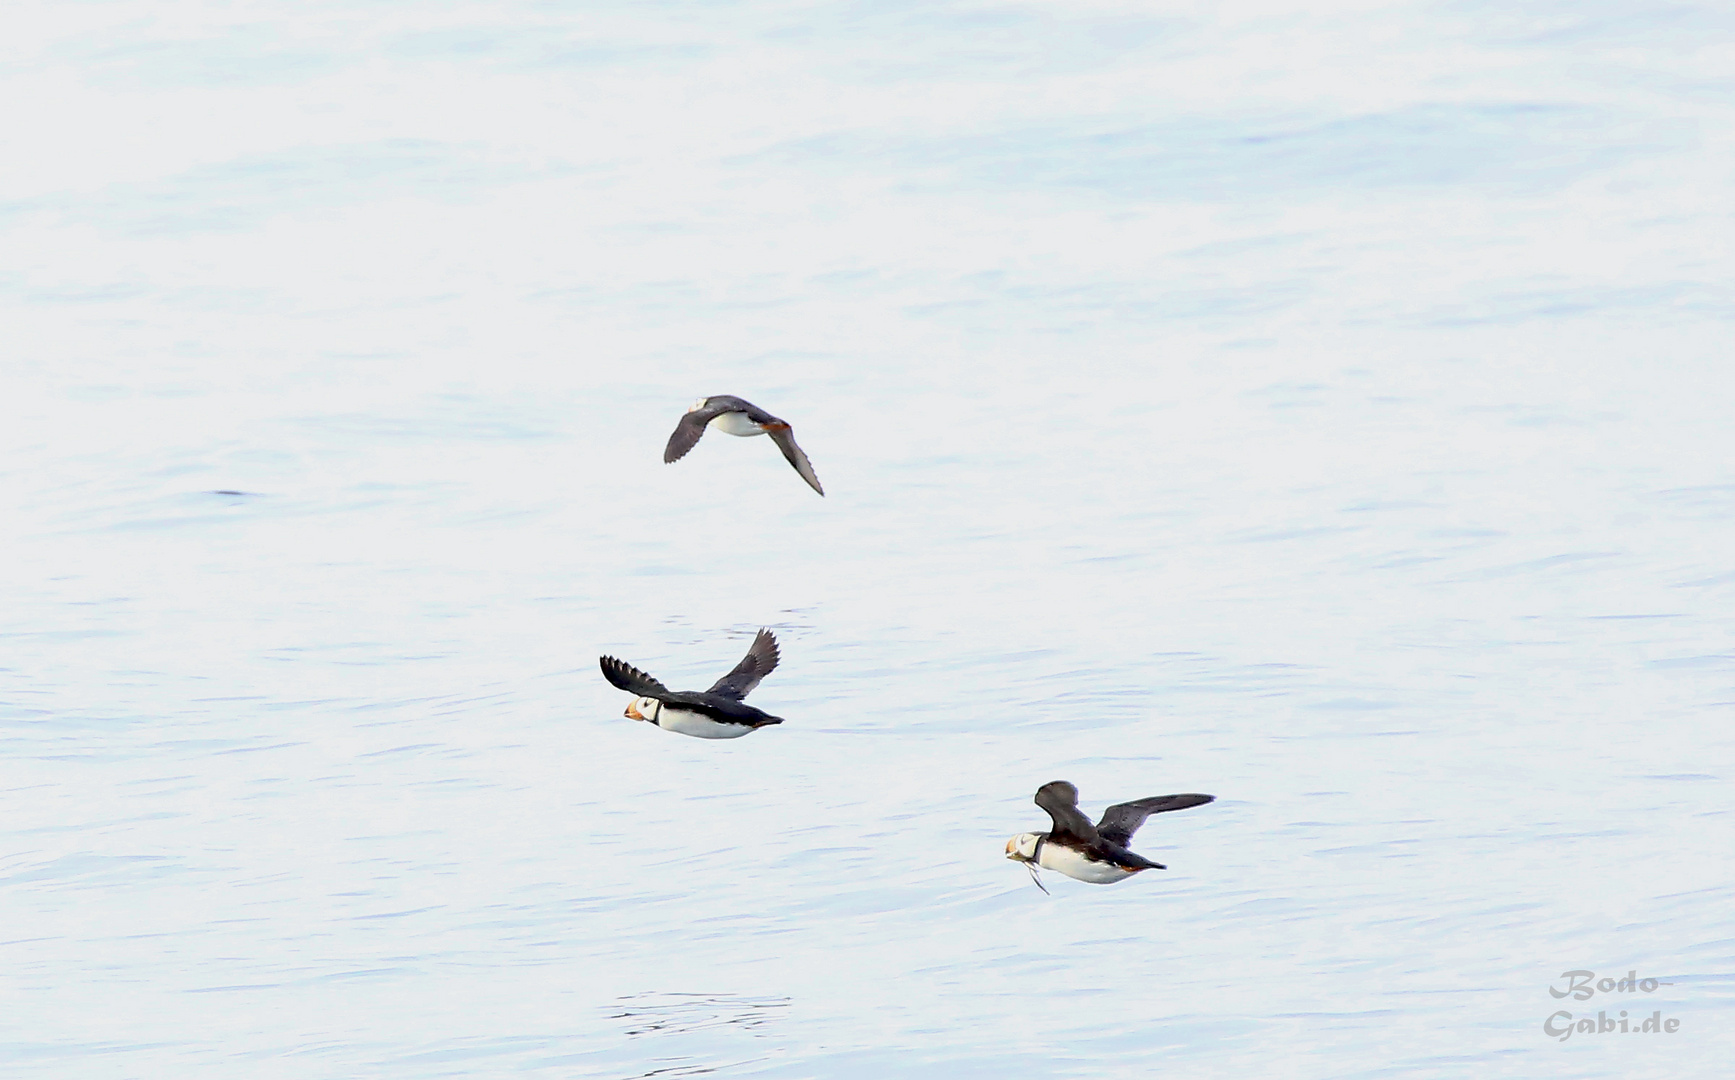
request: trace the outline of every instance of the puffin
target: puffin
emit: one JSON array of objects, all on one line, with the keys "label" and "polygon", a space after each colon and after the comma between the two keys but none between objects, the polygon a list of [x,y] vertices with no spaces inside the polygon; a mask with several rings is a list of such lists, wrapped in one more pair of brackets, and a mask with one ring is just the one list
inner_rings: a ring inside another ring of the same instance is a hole
[{"label": "puffin", "polygon": [[624,711],[626,717],[651,723],[665,730],[705,739],[727,739],[741,737],[759,728],[782,723],[782,719],[745,704],[742,700],[776,667],[780,659],[776,639],[769,629],[761,629],[743,659],[706,691],[671,691],[656,678],[614,657],[603,655],[599,661],[603,675],[613,685],[636,696]]},{"label": "puffin", "polygon": [[1148,797],[1108,807],[1100,821],[1094,827],[1078,807],[1078,789],[1070,782],[1059,780],[1042,785],[1033,801],[1050,815],[1054,828],[1048,833],[1022,833],[1011,838],[1006,845],[1006,858],[1026,864],[1039,887],[1035,866],[1045,867],[1081,881],[1096,884],[1113,884],[1146,869],[1166,869],[1164,865],[1142,857],[1127,848],[1133,835],[1151,814],[1184,809],[1215,801],[1213,795],[1188,793]]},{"label": "puffin", "polygon": [[746,437],[769,434],[784,456],[807,484],[823,497],[824,491],[806,455],[796,443],[789,424],[739,397],[719,395],[699,399],[687,411],[670,437],[664,453],[664,463],[672,463],[686,455],[697,443],[708,426],[734,436]]}]

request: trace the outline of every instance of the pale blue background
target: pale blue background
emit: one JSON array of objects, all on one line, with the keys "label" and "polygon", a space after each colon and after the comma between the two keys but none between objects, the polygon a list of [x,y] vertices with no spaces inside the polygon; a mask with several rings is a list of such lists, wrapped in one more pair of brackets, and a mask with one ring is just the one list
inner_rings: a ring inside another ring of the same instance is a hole
[{"label": "pale blue background", "polygon": [[[0,1067],[25,1077],[1512,1077],[1722,1076],[1735,1049],[1731,765],[1735,757],[1735,372],[1735,14],[1715,3],[1335,4],[906,3],[152,3],[9,3],[0,31]],[[1137,845],[1172,868],[1100,889],[1049,876],[1046,897],[1001,852],[1007,835],[1046,825],[1030,794],[1053,778],[1077,782],[1087,808],[1163,791],[1214,791],[1216,805],[1152,821]],[[778,629],[786,661],[752,699],[789,723],[733,744],[683,739],[628,722],[594,660],[611,651],[682,687],[708,686],[763,624]],[[831,495],[815,497],[765,442],[710,437],[674,467],[659,452],[682,408],[707,393],[739,393],[791,421]],[[1681,1018],[1675,1035],[1548,1038],[1549,984],[1570,968],[1671,981],[1639,1004],[1608,996],[1586,1005]]]}]

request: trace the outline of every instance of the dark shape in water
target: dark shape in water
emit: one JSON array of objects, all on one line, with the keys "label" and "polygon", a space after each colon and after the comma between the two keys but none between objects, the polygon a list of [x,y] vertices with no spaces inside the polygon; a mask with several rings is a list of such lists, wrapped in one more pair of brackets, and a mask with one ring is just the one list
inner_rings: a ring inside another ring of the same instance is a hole
[{"label": "dark shape in water", "polygon": [[628,1036],[655,1034],[676,1034],[720,1028],[756,1029],[791,1005],[788,997],[756,998],[730,994],[707,995],[703,994],[649,992],[621,998],[622,1011],[611,1014],[611,1018],[631,1021]]}]

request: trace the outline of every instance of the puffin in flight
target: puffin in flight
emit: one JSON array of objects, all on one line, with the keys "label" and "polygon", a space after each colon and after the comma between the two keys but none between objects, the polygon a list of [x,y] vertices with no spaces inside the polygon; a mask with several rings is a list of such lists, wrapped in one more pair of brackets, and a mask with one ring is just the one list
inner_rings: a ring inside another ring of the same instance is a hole
[{"label": "puffin in flight", "polygon": [[742,700],[780,661],[775,635],[761,628],[743,659],[706,691],[671,692],[662,682],[634,667],[608,655],[600,658],[601,670],[607,680],[617,688],[636,695],[625,711],[625,717],[650,722],[666,730],[705,739],[726,739],[739,737],[761,727],[783,723],[782,719],[747,705]]},{"label": "puffin in flight", "polygon": [[1078,808],[1078,791],[1072,783],[1058,779],[1040,787],[1033,801],[1050,815],[1054,827],[1050,833],[1023,833],[1011,838],[1005,848],[1007,858],[1026,864],[1040,888],[1034,867],[1041,866],[1089,883],[1112,884],[1146,869],[1165,869],[1164,865],[1144,858],[1128,849],[1132,836],[1151,814],[1179,810],[1212,802],[1215,796],[1203,794],[1176,794],[1143,798],[1109,807],[1095,826]]},{"label": "puffin in flight", "polygon": [[665,464],[677,461],[689,452],[709,426],[730,435],[745,437],[768,434],[798,473],[814,490],[823,496],[824,491],[806,455],[795,442],[790,424],[740,398],[728,395],[701,398],[689,408],[670,437],[664,455]]}]

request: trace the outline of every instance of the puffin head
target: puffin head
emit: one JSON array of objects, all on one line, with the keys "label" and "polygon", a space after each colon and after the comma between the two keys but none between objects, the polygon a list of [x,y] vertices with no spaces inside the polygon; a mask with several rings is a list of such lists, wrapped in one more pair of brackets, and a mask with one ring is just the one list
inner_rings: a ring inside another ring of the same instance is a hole
[{"label": "puffin head", "polygon": [[646,696],[641,696],[630,702],[625,711],[625,716],[632,719],[653,722],[657,720],[662,707],[661,702],[655,698]]},{"label": "puffin head", "polygon": [[1013,837],[1008,841],[1005,849],[1007,859],[1028,863],[1034,862],[1037,846],[1041,838],[1038,834],[1024,833]]}]

